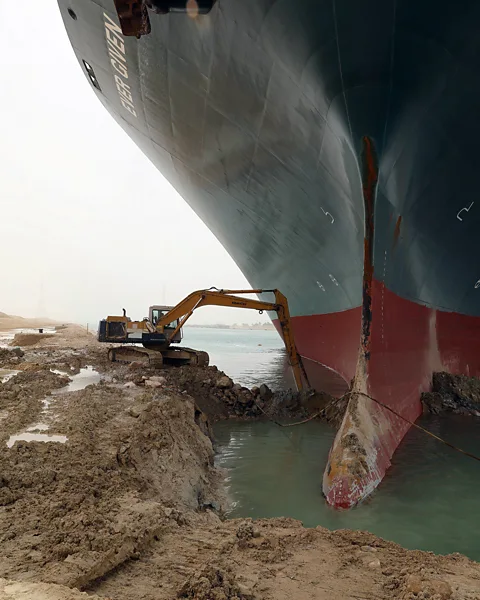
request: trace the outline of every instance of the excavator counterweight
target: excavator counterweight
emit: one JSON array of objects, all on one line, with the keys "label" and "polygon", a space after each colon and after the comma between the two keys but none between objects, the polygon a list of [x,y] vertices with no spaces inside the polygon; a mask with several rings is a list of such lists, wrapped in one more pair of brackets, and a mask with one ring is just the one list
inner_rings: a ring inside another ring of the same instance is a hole
[{"label": "excavator counterweight", "polygon": [[[183,347],[175,347],[171,345],[181,341],[183,326],[195,310],[203,306],[224,306],[277,313],[285,346],[298,390],[309,387],[308,378],[295,345],[287,299],[280,291],[275,289],[269,290],[258,289],[248,290],[220,290],[215,288],[193,292],[173,307],[163,306],[151,306],[149,312],[149,316],[141,321],[133,321],[127,316],[125,309],[123,316],[110,316],[100,322],[98,336],[99,342],[130,344],[142,344],[143,348],[136,346],[116,347],[109,350],[109,360],[128,362],[137,361],[158,367],[165,363],[182,364],[208,365],[209,359],[207,353]],[[243,297],[248,294],[263,294],[268,292],[274,294],[274,303]]]}]

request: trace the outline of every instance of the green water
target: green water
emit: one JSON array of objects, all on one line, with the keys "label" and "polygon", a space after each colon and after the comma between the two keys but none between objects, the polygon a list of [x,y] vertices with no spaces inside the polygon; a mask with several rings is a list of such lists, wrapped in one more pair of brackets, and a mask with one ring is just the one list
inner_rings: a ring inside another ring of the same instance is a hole
[{"label": "green water", "polygon": [[287,371],[287,364],[283,341],[275,330],[260,331],[252,330],[215,329],[187,327],[184,331],[184,345],[207,351],[210,357],[210,364],[218,366],[237,382],[248,387],[261,383],[266,383],[274,388],[294,385]]},{"label": "green water", "polygon": [[[322,473],[335,432],[323,423],[314,422],[284,430],[271,423],[241,423],[228,421],[219,423],[214,427],[218,445],[217,464],[226,469],[226,482],[231,503],[229,516],[253,518],[287,516],[299,519],[308,527],[320,525],[333,529],[346,528],[366,530],[411,549],[429,550],[442,554],[459,552],[480,561],[480,463],[459,454],[414,429],[409,432],[394,457],[391,468],[380,487],[366,502],[350,511],[337,511],[327,506],[321,493]],[[422,424],[461,447],[480,454],[480,420],[463,417],[444,418],[430,417],[423,419]]]},{"label": "green water", "polygon": [[[334,435],[330,427],[318,421],[287,429],[282,429],[271,423],[237,423],[229,421],[215,425],[218,447],[217,464],[226,469],[228,490],[231,501],[230,517],[249,516],[255,518],[264,517],[289,516],[299,519],[307,526],[321,525],[332,529],[347,528],[367,530],[412,549],[428,550],[443,554],[460,552],[480,561],[480,463],[457,453],[415,429],[411,429],[397,451],[385,479],[368,501],[350,511],[337,511],[327,506],[321,492],[323,470]],[[264,382],[275,388],[292,386],[281,339],[275,331],[226,330],[185,328],[185,345],[205,350],[209,353],[211,361],[241,384],[251,386]],[[461,417],[440,418],[431,416],[421,421],[424,426],[460,447],[480,455],[480,419]]]}]

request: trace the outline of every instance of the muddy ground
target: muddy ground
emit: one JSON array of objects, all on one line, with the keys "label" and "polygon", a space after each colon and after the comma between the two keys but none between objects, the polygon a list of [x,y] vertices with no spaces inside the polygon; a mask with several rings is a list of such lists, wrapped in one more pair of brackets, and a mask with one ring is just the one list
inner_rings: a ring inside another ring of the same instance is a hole
[{"label": "muddy ground", "polygon": [[[214,452],[205,413],[218,418],[258,418],[276,406],[268,392],[237,387],[214,368],[197,369],[193,367],[152,372],[138,365],[112,365],[105,360],[105,348],[79,328],[67,327],[53,336],[24,347],[23,353],[0,352],[0,368],[19,372],[0,387],[0,599],[75,600],[86,596],[119,600],[157,600],[183,598],[209,600],[352,599],[423,599],[480,600],[480,565],[460,555],[443,557],[420,551],[409,551],[367,533],[352,531],[331,532],[323,528],[306,529],[297,521],[288,518],[251,521],[247,519],[224,520],[222,512],[226,505],[223,484],[224,474],[214,467]],[[6,447],[10,436],[41,423],[45,435],[66,435],[67,443],[18,441],[10,448]],[[65,383],[87,365],[92,365],[103,375],[100,382],[75,392],[66,392]],[[299,397],[290,397],[293,408],[287,415],[314,414],[331,404],[329,398],[317,397],[311,406]]]}]

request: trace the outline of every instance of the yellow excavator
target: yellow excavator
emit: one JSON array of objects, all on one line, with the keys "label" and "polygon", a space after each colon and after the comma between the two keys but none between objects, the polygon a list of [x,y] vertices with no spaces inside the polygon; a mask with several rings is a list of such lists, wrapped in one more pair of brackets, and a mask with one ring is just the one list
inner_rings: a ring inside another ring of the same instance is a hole
[{"label": "yellow excavator", "polygon": [[[294,340],[287,299],[279,290],[225,290],[212,288],[193,292],[175,306],[152,306],[149,310],[149,316],[140,321],[131,321],[123,308],[123,316],[110,316],[99,322],[98,337],[99,342],[129,344],[133,346],[110,347],[108,354],[110,360],[128,362],[139,361],[158,368],[164,364],[192,364],[200,366],[207,366],[209,361],[208,353],[184,347],[173,347],[172,344],[179,343],[182,338],[182,328],[196,309],[205,306],[222,306],[258,310],[260,314],[264,311],[273,311],[277,313],[283,338],[298,391],[310,386],[300,355],[297,351]],[[242,297],[246,294],[262,294],[268,292],[274,294],[274,303]]]}]

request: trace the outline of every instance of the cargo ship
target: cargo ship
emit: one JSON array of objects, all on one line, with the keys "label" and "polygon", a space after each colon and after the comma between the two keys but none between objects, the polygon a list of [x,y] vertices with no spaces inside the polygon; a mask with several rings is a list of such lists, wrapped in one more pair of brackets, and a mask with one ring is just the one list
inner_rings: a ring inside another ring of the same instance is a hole
[{"label": "cargo ship", "polygon": [[278,288],[288,297],[298,350],[309,364],[336,374],[351,386],[349,404],[323,473],[323,491],[329,504],[347,509],[366,498],[382,480],[397,446],[421,411],[420,393],[428,388],[435,369],[478,376],[480,369],[480,267],[475,259],[480,237],[475,233],[480,207],[476,194],[480,157],[475,145],[480,136],[480,36],[480,2],[469,0],[453,3],[442,0],[231,0],[206,1],[130,0],[58,0],[67,33],[86,79],[107,110],[218,238],[254,288]]}]

